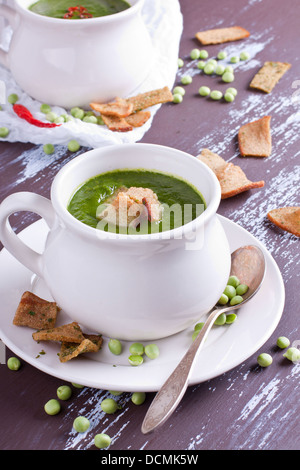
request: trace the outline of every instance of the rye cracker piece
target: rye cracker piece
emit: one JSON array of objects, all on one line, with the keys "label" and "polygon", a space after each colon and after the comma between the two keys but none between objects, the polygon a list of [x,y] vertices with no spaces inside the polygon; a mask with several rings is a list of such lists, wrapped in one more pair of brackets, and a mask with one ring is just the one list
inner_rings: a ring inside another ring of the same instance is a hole
[{"label": "rye cracker piece", "polygon": [[68,324],[54,328],[50,329],[46,329],[35,332],[32,336],[35,341],[49,341],[66,342],[81,343],[85,339],[81,329],[77,322],[73,322]]},{"label": "rye cracker piece", "polygon": [[238,166],[231,163],[228,163],[222,170],[217,173],[217,177],[219,181],[221,188],[221,199],[226,199],[251,189],[264,187],[264,181],[253,182],[248,179],[242,169]]},{"label": "rye cracker piece", "polygon": [[85,334],[84,339],[80,344],[76,343],[62,342],[60,352],[59,354],[60,362],[64,363],[76,357],[81,354],[92,352],[98,352],[101,348],[103,340],[101,335],[90,335]]},{"label": "rye cracker piece", "polygon": [[273,223],[280,228],[297,236],[300,237],[300,206],[294,206],[290,207],[284,207],[271,210],[267,215],[268,219]]},{"label": "rye cracker piece", "polygon": [[234,26],[232,27],[224,28],[220,28],[203,31],[196,33],[196,37],[202,45],[219,44],[234,41],[249,37],[250,33],[245,28],[238,26]]},{"label": "rye cracker piece", "polygon": [[133,104],[128,102],[127,100],[117,97],[115,101],[115,102],[100,104],[102,103],[90,103],[91,108],[96,111],[100,113],[103,117],[103,115],[118,117],[120,118],[129,116],[133,111]]},{"label": "rye cracker piece", "polygon": [[111,131],[120,132],[127,132],[132,130],[134,128],[124,119],[126,118],[122,118],[115,116],[102,115],[102,118],[104,122]]},{"label": "rye cracker piece", "polygon": [[270,127],[271,116],[266,116],[262,118],[244,125],[239,129],[238,136],[238,140],[240,152],[242,156],[266,157],[270,156],[272,148],[271,132]]},{"label": "rye cracker piece", "polygon": [[57,302],[50,302],[41,298],[30,292],[26,290],[22,296],[13,320],[13,324],[19,326],[26,326],[35,329],[43,329],[55,327],[58,312],[60,310],[56,303]]},{"label": "rye cracker piece", "polygon": [[138,111],[140,112],[136,112],[127,117],[126,118],[126,122],[133,127],[140,127],[144,125],[149,119],[151,115],[150,111]]},{"label": "rye cracker piece", "polygon": [[283,75],[291,68],[291,64],[283,62],[277,62],[267,61],[263,66],[256,74],[253,78],[250,84],[250,87],[264,92],[266,93],[270,93]]},{"label": "rye cracker piece", "polygon": [[139,94],[135,96],[128,98],[127,102],[133,104],[133,112],[141,111],[147,108],[155,105],[173,101],[173,95],[167,86],[160,89],[158,89]]},{"label": "rye cracker piece", "polygon": [[200,152],[202,153],[196,157],[204,163],[216,174],[217,172],[222,170],[227,164],[227,162],[221,157],[218,154],[214,153],[208,149],[204,149]]}]

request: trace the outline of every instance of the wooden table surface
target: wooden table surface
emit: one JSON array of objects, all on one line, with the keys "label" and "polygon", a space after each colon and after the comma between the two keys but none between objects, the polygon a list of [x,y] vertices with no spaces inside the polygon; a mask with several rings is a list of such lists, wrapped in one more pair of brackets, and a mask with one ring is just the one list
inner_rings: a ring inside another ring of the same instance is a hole
[{"label": "wooden table surface", "polygon": [[[260,350],[233,369],[214,379],[189,387],[179,407],[166,424],[155,433],[145,436],[140,431],[141,423],[155,393],[148,393],[144,405],[137,406],[130,402],[130,394],[125,393],[118,399],[123,409],[115,415],[103,415],[98,404],[108,391],[88,388],[74,389],[72,399],[64,403],[63,412],[50,418],[44,411],[43,407],[48,398],[55,397],[57,388],[63,381],[36,369],[22,360],[22,368],[16,372],[10,371],[3,363],[0,367],[0,403],[2,427],[0,442],[0,450],[95,450],[93,435],[105,431],[113,438],[110,450],[177,451],[218,450],[300,450],[300,413],[299,390],[300,364],[295,364],[282,358],[282,352],[275,347],[277,336],[285,335],[293,342],[300,340],[299,311],[300,250],[298,238],[275,227],[266,218],[267,212],[274,207],[300,204],[300,159],[299,140],[300,100],[297,94],[300,84],[299,51],[299,27],[300,3],[296,0],[200,0],[180,0],[184,28],[180,46],[180,55],[185,61],[184,67],[178,71],[176,84],[185,73],[193,75],[193,83],[187,86],[183,102],[177,105],[170,103],[162,106],[156,115],[151,128],[141,141],[171,146],[196,156],[204,148],[208,148],[242,167],[251,180],[265,179],[265,187],[247,192],[221,202],[218,213],[243,227],[263,243],[277,262],[285,283],[286,299],[283,314],[276,329]],[[211,58],[224,48],[232,55],[248,50],[252,59],[237,66],[234,85],[239,91],[234,103],[213,102],[198,95],[200,85],[209,85],[221,90],[227,87],[217,79],[199,73],[195,62],[189,59],[190,50],[200,46],[194,38],[196,31],[239,24],[252,32],[248,39],[223,46],[206,46]],[[44,155],[41,146],[19,143],[0,142],[0,201],[13,192],[30,190],[48,197],[52,180],[60,168],[75,156],[59,146],[53,159]],[[241,125],[266,115],[270,115],[273,147],[271,156],[265,159],[240,157],[237,141],[237,131]],[[291,62],[292,67],[280,81],[270,95],[249,90],[249,84],[254,74],[266,60]],[[83,414],[93,420],[93,430],[85,434],[77,434],[72,431],[72,423],[77,414]],[[12,219],[13,226],[18,232],[33,223],[38,218],[33,214],[16,214]],[[268,368],[260,368],[255,360],[259,352],[271,353],[274,363]],[[6,358],[15,354],[7,348]]]}]

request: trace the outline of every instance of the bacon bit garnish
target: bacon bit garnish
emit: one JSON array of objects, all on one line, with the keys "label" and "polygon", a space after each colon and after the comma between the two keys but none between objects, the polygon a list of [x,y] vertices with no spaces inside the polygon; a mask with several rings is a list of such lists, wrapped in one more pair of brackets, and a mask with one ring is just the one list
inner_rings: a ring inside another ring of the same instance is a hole
[{"label": "bacon bit garnish", "polygon": [[92,14],[88,12],[87,8],[84,7],[80,5],[78,6],[68,8],[68,12],[64,15],[64,19],[71,19],[78,18],[82,19],[91,18],[94,16]]}]

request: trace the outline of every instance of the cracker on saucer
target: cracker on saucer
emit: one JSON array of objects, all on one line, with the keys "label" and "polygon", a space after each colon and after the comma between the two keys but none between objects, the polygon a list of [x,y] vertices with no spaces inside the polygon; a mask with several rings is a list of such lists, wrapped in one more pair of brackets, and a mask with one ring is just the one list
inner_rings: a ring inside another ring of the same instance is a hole
[{"label": "cracker on saucer", "polygon": [[81,328],[77,322],[74,322],[54,328],[50,329],[46,329],[35,332],[32,336],[35,341],[49,341],[64,342],[81,343],[85,339],[82,332]]},{"label": "cracker on saucer", "polygon": [[270,126],[271,116],[264,116],[264,117],[255,121],[248,123],[244,125],[239,129],[238,136],[238,140],[240,152],[242,156],[266,157],[270,156],[272,148],[271,131]]},{"label": "cracker on saucer", "polygon": [[277,208],[272,210],[267,214],[268,219],[273,223],[280,228],[297,236],[300,237],[300,206],[292,206],[288,207]]},{"label": "cracker on saucer", "polygon": [[60,362],[64,363],[69,361],[74,358],[78,357],[81,354],[92,352],[98,352],[101,348],[103,340],[101,335],[89,335],[85,334],[82,342],[78,344],[79,343],[66,342],[62,342],[60,351],[59,356]]},{"label": "cracker on saucer", "polygon": [[201,44],[205,45],[218,44],[235,41],[249,37],[250,33],[245,28],[238,26],[232,26],[234,27],[212,29],[204,31],[197,32],[195,36],[199,40]]},{"label": "cracker on saucer", "polygon": [[270,93],[283,75],[291,68],[291,64],[283,62],[266,61],[262,67],[255,75],[252,80],[250,84],[250,88],[253,88],[262,91],[266,93]]},{"label": "cracker on saucer", "polygon": [[35,329],[45,329],[51,327],[55,327],[58,311],[59,313],[60,309],[55,302],[51,302],[43,299],[32,293],[33,292],[25,291],[22,296],[18,306],[13,320],[13,324],[19,326],[24,326]]}]

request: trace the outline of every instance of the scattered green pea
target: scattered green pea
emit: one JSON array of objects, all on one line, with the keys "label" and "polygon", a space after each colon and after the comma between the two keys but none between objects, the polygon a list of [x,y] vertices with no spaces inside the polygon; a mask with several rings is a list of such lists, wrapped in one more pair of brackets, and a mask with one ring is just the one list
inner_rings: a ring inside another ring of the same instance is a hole
[{"label": "scattered green pea", "polygon": [[105,125],[105,123],[102,117],[101,116],[97,116],[98,125]]},{"label": "scattered green pea", "polygon": [[220,51],[217,56],[218,59],[221,60],[225,59],[227,56],[227,52],[223,51]]},{"label": "scattered green pea", "polygon": [[111,353],[115,355],[120,355],[122,352],[122,343],[117,339],[110,339],[108,343],[108,347]]},{"label": "scattered green pea", "polygon": [[277,342],[278,343],[276,343],[279,348],[284,349],[290,346],[290,341],[287,337],[281,336],[279,338],[278,336]]},{"label": "scattered green pea", "polygon": [[49,415],[55,415],[59,413],[61,409],[61,406],[58,400],[54,399],[50,399],[44,406],[44,408],[45,412]]},{"label": "scattered green pea", "polygon": [[51,122],[54,123],[55,119],[59,117],[58,116],[57,114],[53,112],[50,112],[46,114],[45,117],[46,120]]},{"label": "scattered green pea", "polygon": [[140,405],[143,404],[146,398],[146,393],[142,392],[134,392],[131,397],[131,401],[136,405]]},{"label": "scattered green pea", "polygon": [[207,51],[203,49],[204,50],[200,50],[199,58],[202,59],[207,59],[209,55]]},{"label": "scattered green pea", "polygon": [[43,104],[40,106],[40,110],[43,114],[47,114],[51,112],[52,110],[51,106],[47,104]]},{"label": "scattered green pea", "polygon": [[233,63],[238,63],[240,60],[239,56],[233,56],[230,58],[230,62]]},{"label": "scattered green pea", "polygon": [[179,86],[176,86],[173,90],[173,94],[181,94],[183,96],[185,95],[186,91],[183,87]]},{"label": "scattered green pea", "polygon": [[236,297],[236,290],[233,286],[229,285],[228,284],[225,288],[223,293],[229,298],[230,301],[235,295]]},{"label": "scattered green pea", "polygon": [[72,108],[70,112],[71,112],[71,115],[75,118],[80,119],[80,120],[84,118],[85,114],[84,110],[78,107],[73,107],[75,108]]},{"label": "scattered green pea", "polygon": [[247,292],[249,288],[246,284],[239,284],[236,288],[236,294],[240,296],[242,296],[247,293]]},{"label": "scattered green pea", "polygon": [[224,95],[224,97],[225,101],[229,102],[233,102],[235,98],[234,95],[228,92],[227,91]]},{"label": "scattered green pea", "polygon": [[61,124],[65,122],[65,120],[63,116],[57,116],[59,117],[55,118],[54,123],[59,124]]},{"label": "scattered green pea", "polygon": [[199,331],[203,328],[204,324],[204,322],[198,322],[194,327],[194,331]]},{"label": "scattered green pea", "polygon": [[79,384],[75,383],[72,383],[72,385],[76,388],[80,389],[84,388],[84,385]]},{"label": "scattered green pea", "polygon": [[93,115],[89,116],[90,115],[86,116],[82,119],[83,121],[84,122],[93,124],[97,124],[98,122],[97,117]]},{"label": "scattered green pea", "polygon": [[215,69],[215,73],[218,75],[220,75],[220,76],[224,74],[225,68],[223,65],[219,64],[218,64]]},{"label": "scattered green pea", "polygon": [[230,87],[226,89],[226,93],[229,93],[232,94],[235,98],[237,94],[238,93],[236,88],[232,87]]},{"label": "scattered green pea", "polygon": [[43,146],[43,150],[45,154],[50,155],[54,153],[55,151],[54,145],[52,144],[46,144]]},{"label": "scattered green pea", "polygon": [[229,83],[233,81],[234,81],[234,74],[230,72],[226,72],[226,70],[222,76],[222,80],[227,83]]},{"label": "scattered green pea", "polygon": [[159,349],[159,347],[155,344],[149,344],[145,346],[145,353],[150,359],[154,359],[158,357],[160,352]]},{"label": "scattered green pea", "polygon": [[105,398],[107,399],[103,399],[100,406],[101,406],[102,411],[103,411],[108,414],[112,414],[116,412],[119,409],[121,409],[121,406],[112,398]]},{"label": "scattered green pea", "polygon": [[200,96],[204,96],[204,97],[209,95],[210,93],[210,88],[206,86],[202,86],[199,88],[199,92]]},{"label": "scattered green pea", "polygon": [[128,358],[129,363],[133,366],[138,366],[142,364],[143,362],[143,357],[140,355],[136,355],[136,354],[134,355],[130,355]]},{"label": "scattered green pea", "polygon": [[300,361],[300,351],[298,348],[294,347],[290,347],[283,356],[289,360],[295,363]]},{"label": "scattered green pea", "polygon": [[233,313],[228,314],[226,315],[226,319],[225,323],[227,324],[231,324],[236,321],[237,317],[237,315]]},{"label": "scattered green pea", "polygon": [[227,285],[230,285],[236,288],[240,283],[239,278],[238,280],[237,276],[231,275],[233,276],[230,276],[228,280]]},{"label": "scattered green pea", "polygon": [[130,344],[129,350],[131,355],[138,355],[142,356],[144,353],[144,347],[142,343],[137,342]]},{"label": "scattered green pea", "polygon": [[182,68],[184,65],[184,61],[180,58],[178,58],[178,68]]},{"label": "scattered green pea", "polygon": [[240,60],[243,60],[244,61],[249,59],[250,58],[250,54],[248,52],[244,51],[240,53]]},{"label": "scattered green pea", "polygon": [[70,142],[69,140],[68,147],[69,151],[74,152],[78,151],[80,148],[80,144],[75,140],[71,140]]},{"label": "scattered green pea", "polygon": [[17,94],[13,93],[14,94],[10,94],[7,99],[9,103],[13,105],[17,103],[16,102],[19,100],[19,96]]},{"label": "scattered green pea", "polygon": [[221,305],[226,305],[228,303],[229,299],[227,295],[223,293],[220,298],[218,302]]},{"label": "scattered green pea", "polygon": [[272,356],[269,354],[265,353],[261,353],[257,358],[257,360],[258,364],[262,367],[267,367],[271,365],[273,361]]},{"label": "scattered green pea", "polygon": [[114,391],[110,390],[109,392],[113,395],[115,396],[119,396],[124,392],[120,391]]},{"label": "scattered green pea", "polygon": [[10,132],[10,130],[6,127],[1,127],[0,130],[0,138],[4,138],[8,136]]},{"label": "scattered green pea", "polygon": [[204,68],[203,70],[205,74],[210,75],[214,73],[215,67],[213,64],[209,63],[207,63]]},{"label": "scattered green pea", "polygon": [[21,363],[19,359],[15,357],[10,357],[7,362],[7,366],[10,370],[15,371],[19,370],[21,366]]},{"label": "scattered green pea", "polygon": [[203,70],[206,64],[207,63],[203,60],[199,60],[201,61],[198,61],[197,66],[198,69]]},{"label": "scattered green pea", "polygon": [[182,102],[183,101],[183,97],[182,94],[176,93],[174,94],[173,95],[173,103],[178,104]]},{"label": "scattered green pea", "polygon": [[207,64],[210,64],[214,66],[215,68],[218,64],[217,60],[213,59],[209,59],[207,62]]},{"label": "scattered green pea", "polygon": [[229,65],[230,66],[226,66],[224,72],[229,72],[233,74],[234,72],[234,71],[233,67]]},{"label": "scattered green pea", "polygon": [[230,301],[230,305],[233,306],[237,305],[243,302],[243,297],[239,295],[237,295],[233,297]]},{"label": "scattered green pea", "polygon": [[220,326],[225,324],[226,320],[226,315],[227,314],[223,313],[222,314],[221,313],[215,321],[214,324]]},{"label": "scattered green pea", "polygon": [[200,57],[200,50],[196,48],[194,49],[190,52],[190,57],[192,60],[199,59]]},{"label": "scattered green pea", "polygon": [[82,433],[86,432],[89,428],[90,426],[90,422],[86,417],[82,416],[78,416],[74,421],[73,423],[73,427],[77,432]]},{"label": "scattered green pea", "polygon": [[213,90],[210,95],[210,98],[214,100],[220,100],[223,96],[222,92],[217,90]]},{"label": "scattered green pea", "polygon": [[183,85],[187,85],[192,83],[192,77],[189,75],[185,75],[181,78],[181,82]]},{"label": "scattered green pea", "polygon": [[104,433],[100,433],[100,434],[95,435],[94,440],[94,444],[97,448],[102,449],[109,447],[110,443],[111,445],[111,440],[110,436]]},{"label": "scattered green pea", "polygon": [[63,386],[58,387],[57,391],[57,395],[59,399],[63,400],[67,400],[71,397],[72,393],[72,390],[70,386],[66,385],[61,385]]}]

